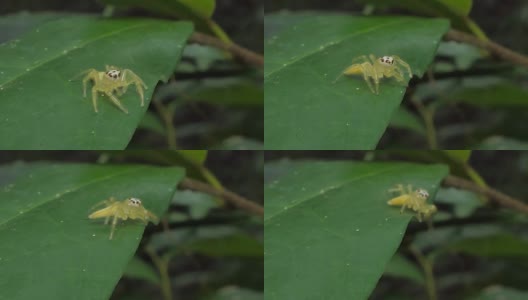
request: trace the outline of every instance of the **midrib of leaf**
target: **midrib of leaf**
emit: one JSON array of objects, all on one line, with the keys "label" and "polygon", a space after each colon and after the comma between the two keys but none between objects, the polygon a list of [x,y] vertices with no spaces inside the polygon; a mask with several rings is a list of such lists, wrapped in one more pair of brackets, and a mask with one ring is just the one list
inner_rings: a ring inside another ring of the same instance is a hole
[{"label": "midrib of leaf", "polygon": [[265,75],[265,79],[270,76],[293,64],[305,59],[310,56],[322,51],[329,47],[335,46],[337,44],[342,42],[347,39],[357,36],[391,25],[399,23],[402,24],[412,22],[412,20],[407,20],[403,21],[399,20],[398,21],[388,22],[383,24],[370,27],[366,29],[355,32],[345,36],[341,39],[329,42],[321,46],[313,51],[306,53],[306,55],[299,57],[288,62],[284,63],[276,69]]},{"label": "midrib of leaf", "polygon": [[[72,46],[72,49],[65,49],[57,55],[50,58],[50,59],[42,61],[41,63],[32,66],[26,69],[26,72],[22,72],[17,76],[4,82],[1,86],[4,88],[8,87],[7,85],[12,82],[20,78],[22,78],[33,71],[43,66],[75,51],[83,48],[92,43],[123,32],[137,28],[142,27],[146,27],[154,24],[138,24],[130,27],[109,32],[101,35],[96,38],[87,41],[78,45]],[[66,53],[63,52],[66,51]]]},{"label": "midrib of leaf", "polygon": [[[358,177],[351,178],[338,183],[337,184],[328,186],[324,191],[325,193],[332,190],[343,187],[343,186],[356,181],[366,178],[390,172],[397,169],[402,167],[391,167],[386,169],[379,171],[372,172],[358,176]],[[292,208],[296,207],[296,206],[316,197],[321,194],[321,190],[316,193],[317,194],[308,195],[304,198],[297,201],[292,205],[288,207],[288,212]],[[264,224],[266,225],[271,219],[280,215],[287,211],[279,210],[278,212],[266,218],[266,214],[265,217]]]},{"label": "midrib of leaf", "polygon": [[66,195],[70,193],[75,192],[87,186],[115,177],[123,175],[128,173],[132,173],[141,169],[145,169],[147,167],[141,166],[132,169],[128,169],[124,171],[115,173],[110,175],[98,178],[94,180],[88,181],[79,185],[59,193],[56,193],[53,197],[45,199],[36,205],[24,211],[24,214],[19,214],[17,214],[11,218],[7,218],[4,222],[0,223],[0,227],[7,224],[11,221],[14,220],[18,217],[22,216],[26,213],[51,202],[57,200]]}]

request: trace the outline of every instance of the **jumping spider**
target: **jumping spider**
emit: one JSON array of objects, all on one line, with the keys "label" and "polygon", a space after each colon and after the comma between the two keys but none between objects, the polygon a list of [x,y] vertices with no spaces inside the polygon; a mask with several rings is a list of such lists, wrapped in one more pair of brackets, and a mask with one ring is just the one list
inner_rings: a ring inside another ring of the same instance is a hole
[{"label": "jumping spider", "polygon": [[113,217],[111,232],[109,238],[111,241],[118,219],[126,220],[129,218],[142,220],[146,224],[150,221],[154,223],[158,221],[158,217],[143,207],[139,198],[129,198],[122,201],[117,201],[112,197],[107,200],[105,200],[95,205],[93,208],[103,205],[107,206],[92,213],[88,216],[91,219],[102,218],[106,218],[104,225],[108,224],[109,219]]},{"label": "jumping spider", "polygon": [[426,200],[429,196],[429,193],[423,189],[419,189],[413,190],[412,185],[408,185],[406,190],[402,184],[398,184],[395,188],[390,189],[389,192],[396,192],[400,195],[389,200],[387,203],[392,206],[401,206],[401,212],[408,208],[416,212],[417,219],[421,222],[423,216],[425,219],[429,219],[431,215],[435,213],[437,210],[436,206],[432,204],[427,204]]},{"label": "jumping spider", "polygon": [[129,85],[135,84],[137,92],[140,96],[141,100],[141,106],[144,106],[144,97],[143,88],[147,89],[147,87],[140,77],[135,74],[134,72],[129,69],[121,69],[117,67],[106,65],[106,71],[102,72],[95,69],[88,69],[81,74],[86,74],[83,80],[83,96],[86,97],[86,89],[88,81],[93,81],[92,94],[92,101],[95,112],[98,112],[97,105],[97,93],[102,92],[108,96],[110,100],[124,112],[128,114],[128,110],[121,104],[119,100],[114,94],[115,92],[118,96],[122,96],[126,91]]},{"label": "jumping spider", "polygon": [[[366,55],[363,55],[353,59],[353,62],[359,60],[363,60],[362,63],[353,64],[345,69],[334,82],[343,75],[353,75],[362,74],[364,79],[367,83],[372,93],[379,94],[379,80],[384,77],[395,77],[397,81],[403,83],[405,82],[404,73],[400,67],[401,66],[407,70],[409,77],[409,79],[412,78],[412,72],[410,66],[403,60],[399,57],[395,55],[376,58],[373,54],[370,54],[368,59]],[[371,78],[374,82],[376,88],[374,89],[370,81]]]}]

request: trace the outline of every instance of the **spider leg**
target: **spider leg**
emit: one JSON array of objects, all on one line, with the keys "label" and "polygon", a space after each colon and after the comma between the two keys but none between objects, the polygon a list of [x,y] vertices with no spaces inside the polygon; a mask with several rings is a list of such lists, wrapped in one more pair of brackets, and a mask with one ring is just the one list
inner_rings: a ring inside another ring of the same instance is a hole
[{"label": "spider leg", "polygon": [[356,57],[353,59],[352,59],[351,63],[352,63],[359,60],[363,60],[363,62],[367,62],[369,61],[366,55],[363,55]]},{"label": "spider leg", "polygon": [[409,64],[407,63],[399,57],[395,55],[392,56],[396,62],[406,68],[408,72],[409,76],[409,78],[412,78],[412,72]]},{"label": "spider leg", "polygon": [[398,192],[403,195],[404,193],[405,195],[405,192],[402,184],[397,184],[395,188],[393,188],[389,189],[389,192]]},{"label": "spider leg", "polygon": [[111,92],[105,92],[105,93],[115,105],[119,107],[121,110],[127,114],[128,114],[128,111],[120,102]]},{"label": "spider leg", "polygon": [[91,78],[88,74],[85,78],[84,76],[83,83],[83,96],[86,97],[86,90],[88,81],[92,80],[91,79]]},{"label": "spider leg", "polygon": [[367,62],[362,64],[364,68],[364,77],[365,75],[371,78],[374,82],[375,86],[375,91],[373,88],[370,82],[368,80],[367,82],[369,85],[369,87],[374,94],[379,94],[379,77],[375,67],[371,64]]},{"label": "spider leg", "polygon": [[[146,85],[139,76],[138,76],[132,71],[128,69],[127,69],[123,71],[123,76],[122,80],[124,80],[127,86],[130,84],[135,84],[137,92],[140,96],[141,100],[141,106],[144,106],[144,95],[143,88],[148,89]],[[125,92],[126,90],[126,86],[124,90]]]},{"label": "spider leg", "polygon": [[96,113],[98,112],[97,105],[97,91],[95,87],[95,85],[92,89],[92,101],[94,109]]},{"label": "spider leg", "polygon": [[97,203],[91,207],[91,210],[93,210],[98,207],[103,205],[107,205],[108,207],[108,205],[113,203],[114,201],[115,203],[115,199],[114,197],[110,197],[109,199],[101,201]]},{"label": "spider leg", "polygon": [[404,75],[400,69],[396,67],[393,70],[388,73],[388,75],[393,75],[399,83],[400,82],[405,83]]},{"label": "spider leg", "polygon": [[375,56],[374,54],[370,54],[369,57],[373,65],[374,64],[379,60],[375,57]]},{"label": "spider leg", "polygon": [[116,224],[117,224],[117,216],[114,216],[112,224],[111,231],[109,239],[112,240]]}]

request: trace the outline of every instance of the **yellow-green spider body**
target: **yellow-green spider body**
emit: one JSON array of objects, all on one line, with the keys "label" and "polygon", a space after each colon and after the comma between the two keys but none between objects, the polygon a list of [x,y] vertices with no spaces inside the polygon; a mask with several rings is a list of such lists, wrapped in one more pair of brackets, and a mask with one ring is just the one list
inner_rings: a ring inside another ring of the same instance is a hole
[{"label": "yellow-green spider body", "polygon": [[83,79],[83,96],[86,97],[87,82],[91,81],[93,82],[92,91],[92,101],[95,112],[98,112],[97,104],[98,92],[102,92],[118,107],[124,112],[128,114],[128,110],[124,107],[116,96],[120,96],[125,93],[129,85],[134,84],[141,100],[141,106],[144,106],[144,95],[143,88],[147,90],[147,87],[140,77],[132,71],[128,69],[121,69],[117,67],[106,65],[106,71],[98,71],[94,69],[88,69],[81,74],[87,74]]},{"label": "yellow-green spider body", "polygon": [[[403,67],[408,72],[409,80],[412,76],[412,72],[409,64],[399,57],[395,55],[381,57],[377,58],[372,54],[370,54],[368,59],[366,54],[353,59],[353,62],[359,60],[363,62],[349,65],[336,80],[343,75],[362,75],[372,93],[379,94],[379,81],[384,77],[394,77],[399,83],[405,83],[405,74],[401,67]],[[371,79],[374,83],[375,88],[372,86]]]},{"label": "yellow-green spider body", "polygon": [[430,193],[423,189],[419,189],[413,190],[412,185],[407,185],[407,188],[400,184],[399,183],[396,187],[389,190],[391,192],[395,192],[399,194],[398,196],[391,199],[386,203],[392,206],[401,206],[401,213],[407,208],[416,212],[417,219],[421,222],[423,218],[428,219],[437,211],[436,205],[426,203]]},{"label": "yellow-green spider body", "polygon": [[92,213],[88,216],[90,219],[105,218],[105,226],[112,217],[112,226],[109,239],[113,238],[115,227],[119,219],[123,220],[132,219],[137,219],[142,221],[146,224],[150,221],[154,223],[158,221],[158,217],[143,207],[140,199],[134,198],[129,198],[122,201],[117,201],[112,197],[96,205],[96,206],[105,205],[107,206]]}]

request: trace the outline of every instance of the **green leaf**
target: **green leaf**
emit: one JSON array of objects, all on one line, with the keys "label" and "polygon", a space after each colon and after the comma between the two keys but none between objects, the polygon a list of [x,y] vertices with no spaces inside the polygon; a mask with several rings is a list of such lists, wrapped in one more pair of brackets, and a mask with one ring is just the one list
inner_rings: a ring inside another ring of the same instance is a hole
[{"label": "green leaf", "polygon": [[463,164],[467,164],[472,152],[471,150],[443,150],[444,153],[453,160]]},{"label": "green leaf", "polygon": [[212,148],[215,150],[263,150],[263,145],[262,141],[243,137],[239,136],[233,136],[224,140],[219,144],[216,145]]},{"label": "green leaf", "polygon": [[43,23],[53,20],[63,18],[66,16],[66,13],[50,12],[30,13],[26,11],[21,12],[12,14],[5,15],[0,18],[0,43],[13,39],[26,32]]},{"label": "green leaf", "polygon": [[247,80],[234,79],[228,79],[226,80],[205,80],[200,87],[196,88],[192,91],[186,92],[186,96],[191,100],[203,101],[215,104],[239,107],[262,107],[264,99],[264,92],[261,86],[257,86],[255,83]]},{"label": "green leaf", "polygon": [[203,165],[207,156],[208,151],[206,150],[177,150],[175,153],[179,154],[183,159],[197,165]]},{"label": "green leaf", "polygon": [[499,299],[518,300],[524,300],[528,298],[528,292],[498,285],[495,284],[486,288],[477,296],[470,298],[470,300],[495,300]]},{"label": "green leaf", "polygon": [[199,253],[205,255],[217,257],[227,256],[250,257],[263,257],[263,248],[262,244],[245,234],[238,234],[220,238],[204,239],[198,240],[186,245],[182,245],[182,248],[186,251]]},{"label": "green leaf", "polygon": [[461,252],[472,255],[487,257],[510,257],[514,256],[519,257],[528,256],[528,240],[519,239],[519,236],[515,236],[507,234],[499,234],[490,236],[466,239],[452,244],[448,246],[449,251]]},{"label": "green leaf", "polygon": [[447,174],[447,167],[440,165],[422,165],[398,163],[327,162],[307,162],[293,164],[289,173],[281,176],[265,187],[265,261],[265,293],[269,299],[367,299],[400,243],[405,229],[413,214],[409,213],[401,214],[399,209],[386,205],[390,197],[388,190],[396,184],[408,184],[428,189],[433,195],[441,178]]},{"label": "green leaf", "polygon": [[493,136],[488,138],[483,141],[478,145],[474,147],[477,150],[528,150],[528,142],[502,136]]},{"label": "green leaf", "polygon": [[150,111],[147,111],[143,117],[138,125],[138,129],[142,129],[149,130],[153,132],[163,136],[166,135],[166,129],[163,124],[159,117],[154,113]]},{"label": "green leaf", "polygon": [[264,300],[264,295],[260,292],[242,288],[234,286],[228,286],[223,288],[222,288],[216,292],[213,296],[206,298],[208,300],[234,300],[238,299],[251,300]]},{"label": "green leaf", "polygon": [[160,280],[159,275],[153,268],[153,267],[148,264],[144,261],[134,256],[129,262],[125,270],[123,275],[130,278],[144,280],[149,282],[153,284],[160,285]]},{"label": "green leaf", "polygon": [[[168,78],[178,62],[183,47],[192,30],[191,23],[133,19],[123,20],[104,20],[91,17],[69,17],[60,20],[46,23],[16,40],[0,45],[0,149],[123,149],[128,144],[146,109],[157,82]],[[149,88],[145,91],[146,105],[140,108],[138,95],[133,86],[120,98],[131,114],[126,115],[110,102],[106,96],[99,96],[98,105],[99,113],[94,113],[89,90],[87,97],[83,97],[82,79],[79,75],[82,71],[92,68],[103,71],[106,64],[131,69],[141,77]]]},{"label": "green leaf", "polygon": [[472,6],[472,0],[440,0],[438,1],[442,3],[457,13],[462,16],[468,16],[471,10]]},{"label": "green leaf", "polygon": [[461,90],[448,96],[450,102],[460,102],[469,104],[475,106],[489,109],[500,108],[524,108],[528,107],[528,91],[516,85],[509,83],[498,83],[500,84],[488,85],[476,88],[469,88]]},{"label": "green leaf", "polygon": [[215,7],[215,0],[151,0],[147,1],[137,0],[102,0],[103,3],[119,6],[131,6],[140,7],[164,15],[170,15],[191,20],[198,17],[204,17],[209,18],[213,15]]},{"label": "green leaf", "polygon": [[401,8],[417,14],[429,16],[447,18],[451,21],[452,27],[468,32],[470,32],[482,39],[486,39],[486,35],[478,25],[473,20],[468,17],[472,4],[472,0],[358,0],[363,3],[368,3],[380,6]]},{"label": "green leaf", "polygon": [[389,18],[370,18],[333,15],[325,16],[319,15],[301,22],[272,36],[266,43],[265,80],[265,149],[373,149],[388,125],[392,114],[402,100],[405,88],[390,78],[380,82],[380,95],[373,94],[361,76],[342,77],[334,84],[335,80],[351,62],[354,57],[372,54],[378,56],[396,54],[410,64],[414,73],[421,76],[431,62],[442,34],[448,29],[448,23],[443,20],[427,20],[416,18],[393,17]]},{"label": "green leaf", "polygon": [[390,126],[410,130],[422,135],[426,135],[426,131],[423,123],[416,115],[405,109],[400,106],[394,113],[391,118],[390,122]]},{"label": "green leaf", "polygon": [[[39,163],[30,165],[11,182],[0,189],[0,260],[0,298],[13,300],[22,299],[70,299],[74,294],[77,299],[108,299],[139,244],[145,225],[140,222],[129,220],[118,223],[113,239],[109,240],[110,227],[101,220],[91,220],[87,217],[93,205],[112,196],[120,200],[129,197],[141,198],[145,207],[160,217],[167,208],[171,197],[184,174],[181,168],[163,168],[138,165],[104,166],[84,164],[61,164]],[[6,167],[0,167],[0,174],[5,173]]]},{"label": "green leaf", "polygon": [[424,276],[416,265],[412,263],[402,255],[398,254],[395,254],[386,266],[384,275],[387,275],[400,278],[404,278],[410,280],[419,285],[425,285],[425,281]]},{"label": "green leaf", "polygon": [[455,216],[458,218],[467,218],[471,216],[475,211],[477,209],[483,205],[482,201],[480,200],[478,196],[470,191],[452,188],[442,188],[438,190],[436,201],[438,203],[443,203],[447,205],[451,205],[453,214]]},{"label": "green leaf", "polygon": [[190,20],[195,24],[198,29],[204,30],[215,35],[219,38],[227,42],[231,42],[229,38],[219,25],[211,19],[215,8],[215,0],[151,0],[147,1],[141,0],[102,0],[103,3],[118,6],[139,7],[158,14],[183,19]]},{"label": "green leaf", "polygon": [[189,217],[193,219],[201,219],[207,216],[211,210],[218,207],[218,204],[211,195],[192,191],[188,190],[182,191],[177,191],[174,196],[171,203],[188,207],[189,213]]}]

